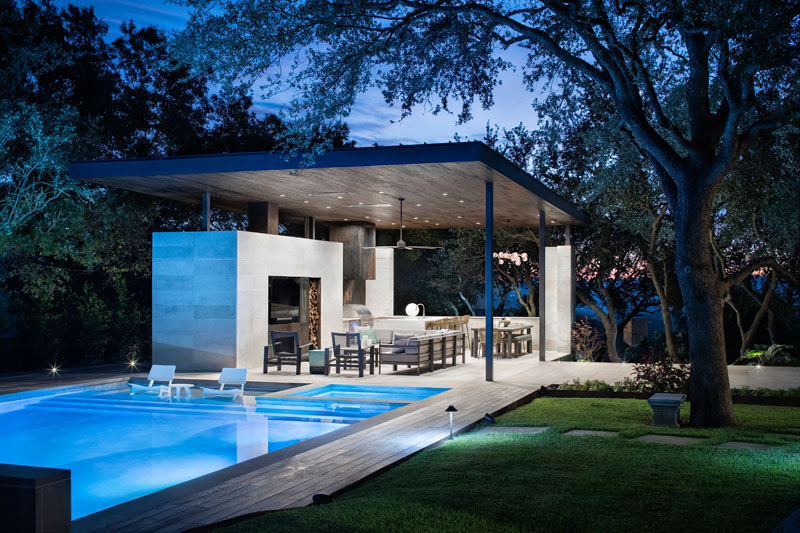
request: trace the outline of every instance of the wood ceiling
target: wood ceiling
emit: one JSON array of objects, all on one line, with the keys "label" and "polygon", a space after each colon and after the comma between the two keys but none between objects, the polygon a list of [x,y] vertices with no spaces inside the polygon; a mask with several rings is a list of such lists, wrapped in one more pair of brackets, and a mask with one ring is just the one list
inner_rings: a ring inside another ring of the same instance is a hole
[{"label": "wood ceiling", "polygon": [[210,192],[212,207],[245,212],[248,202],[272,202],[278,204],[280,216],[314,216],[320,221],[357,221],[374,223],[378,229],[399,229],[399,197],[404,197],[404,226],[412,229],[481,227],[485,224],[485,181],[494,182],[494,222],[496,226],[521,227],[538,225],[538,212],[544,209],[547,225],[579,225],[586,222],[585,214],[481,143],[461,143],[338,150],[319,157],[311,167],[299,169],[297,161],[286,160],[281,154],[238,154],[134,160],[79,162],[70,164],[71,178],[186,202],[200,203],[203,192]]}]

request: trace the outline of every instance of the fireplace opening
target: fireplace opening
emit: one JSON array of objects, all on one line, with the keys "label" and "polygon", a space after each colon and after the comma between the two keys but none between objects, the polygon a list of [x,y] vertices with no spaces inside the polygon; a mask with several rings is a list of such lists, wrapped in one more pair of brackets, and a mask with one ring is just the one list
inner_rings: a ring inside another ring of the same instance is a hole
[{"label": "fireplace opening", "polygon": [[268,326],[270,331],[297,331],[301,345],[312,343],[314,348],[319,348],[321,341],[321,295],[319,278],[270,276],[269,280],[268,303]]}]

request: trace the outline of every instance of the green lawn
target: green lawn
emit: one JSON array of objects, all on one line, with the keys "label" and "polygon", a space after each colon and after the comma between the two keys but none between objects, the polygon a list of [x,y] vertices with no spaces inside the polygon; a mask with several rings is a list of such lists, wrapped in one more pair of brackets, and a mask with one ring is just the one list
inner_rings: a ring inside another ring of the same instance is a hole
[{"label": "green lawn", "polygon": [[[539,435],[464,435],[415,457],[335,499],[332,504],[267,514],[229,527],[221,531],[454,531],[618,531],[622,530],[675,531],[770,531],[786,516],[800,506],[800,408],[737,405],[741,427],[733,430],[668,430],[649,427],[650,411],[644,400],[570,399],[542,398],[499,418],[498,425],[547,425],[554,429]],[[684,447],[643,443],[627,438],[649,432],[672,433],[709,437],[703,444]],[[767,452],[715,448],[713,444],[733,439],[773,443],[781,446]],[[574,428],[621,430],[623,438],[568,437],[560,432]],[[798,437],[774,436],[773,432],[794,434]]]}]

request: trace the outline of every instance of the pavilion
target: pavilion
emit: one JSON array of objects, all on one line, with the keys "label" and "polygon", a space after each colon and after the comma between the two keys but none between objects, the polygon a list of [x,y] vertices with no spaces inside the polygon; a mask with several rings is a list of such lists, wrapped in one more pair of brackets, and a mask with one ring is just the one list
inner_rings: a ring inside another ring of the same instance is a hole
[{"label": "pavilion", "polygon": [[[546,347],[555,343],[569,351],[574,302],[574,255],[570,241],[570,227],[587,223],[586,214],[481,142],[341,149],[322,154],[311,161],[274,152],[222,154],[122,160],[84,161],[70,163],[69,174],[74,179],[202,205],[204,232],[154,233],[153,238],[153,362],[174,362],[194,370],[218,370],[224,366],[258,367],[267,338],[271,278],[312,280],[303,290],[315,290],[322,322],[317,337],[329,340],[331,331],[341,330],[343,305],[352,303],[391,309],[393,255],[386,250],[364,249],[375,244],[375,229],[399,229],[398,198],[404,198],[404,229],[486,228],[485,278],[492,280],[492,227],[539,227],[540,242],[545,242],[545,226],[563,226],[564,244],[539,248],[540,280],[538,333],[539,357],[544,360]],[[211,207],[248,213],[248,232],[211,231]],[[304,239],[279,235],[279,220],[302,222]],[[487,345],[492,346],[492,305],[486,305]],[[486,380],[493,380],[491,353],[486,356]],[[317,239],[317,225],[328,227],[328,241]],[[485,301],[492,302],[492,286],[487,284]]]}]

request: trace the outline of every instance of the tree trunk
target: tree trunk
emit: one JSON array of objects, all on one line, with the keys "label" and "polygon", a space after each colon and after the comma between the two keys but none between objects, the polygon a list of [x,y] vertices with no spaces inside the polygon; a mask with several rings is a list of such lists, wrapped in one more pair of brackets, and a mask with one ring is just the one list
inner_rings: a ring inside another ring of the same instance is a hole
[{"label": "tree trunk", "polygon": [[674,337],[668,300],[669,288],[669,273],[667,269],[666,261],[660,261],[663,268],[663,281],[659,279],[658,266],[659,260],[657,258],[656,249],[664,218],[667,213],[668,204],[663,204],[658,211],[654,213],[654,218],[651,225],[649,242],[647,254],[647,266],[655,289],[659,300],[662,321],[665,329],[665,339],[667,352],[673,361],[677,361],[677,350],[675,346]]},{"label": "tree trunk", "polygon": [[668,301],[668,289],[666,281],[668,274],[665,267],[664,271],[665,280],[663,286],[657,275],[657,269],[652,259],[648,259],[648,268],[650,272],[652,281],[658,297],[659,301],[661,315],[664,328],[666,347],[667,354],[671,357],[673,361],[677,361],[677,350],[675,345],[674,336],[671,320],[671,314]]},{"label": "tree trunk", "polygon": [[583,304],[590,308],[600,319],[603,326],[606,339],[606,345],[609,361],[618,363],[622,361],[616,349],[616,340],[618,333],[618,325],[616,319],[616,315],[612,304],[607,303],[607,311],[605,311],[592,299],[590,295],[585,294],[581,291],[576,289],[576,294]]},{"label": "tree trunk", "polygon": [[[760,306],[749,328],[742,333],[742,345],[740,351],[740,355],[744,355],[752,343],[757,333],[759,327],[764,317],[768,312],[770,304],[778,284],[777,272],[773,271],[770,275],[770,283],[763,297],[759,298],[757,292],[748,285],[749,281],[743,282],[743,287],[746,293],[753,299],[756,304]],[[772,333],[770,330],[770,336],[772,340]]]},{"label": "tree trunk", "polygon": [[607,351],[610,363],[620,363],[622,360],[618,353],[616,343],[618,332],[618,326],[616,322],[616,317],[601,316],[601,320],[603,324],[607,342]]},{"label": "tree trunk", "polygon": [[674,216],[676,248],[676,270],[687,315],[691,372],[690,383],[691,425],[703,427],[717,427],[738,425],[733,406],[727,369],[723,321],[724,299],[724,288],[713,267],[710,235],[712,190],[703,195],[689,189],[679,196],[672,209]]}]

